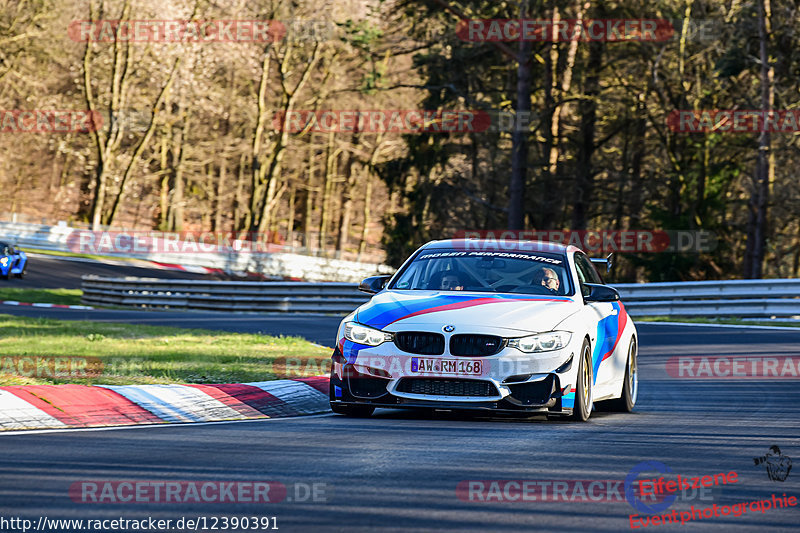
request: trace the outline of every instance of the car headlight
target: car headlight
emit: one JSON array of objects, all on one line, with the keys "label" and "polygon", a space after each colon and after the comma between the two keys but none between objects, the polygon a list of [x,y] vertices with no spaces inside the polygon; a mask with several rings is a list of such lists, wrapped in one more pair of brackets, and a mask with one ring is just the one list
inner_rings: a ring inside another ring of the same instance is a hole
[{"label": "car headlight", "polygon": [[555,331],[508,340],[508,346],[515,348],[526,353],[531,353],[551,351],[563,348],[568,344],[571,338],[571,333],[563,331]]},{"label": "car headlight", "polygon": [[8,257],[3,257],[1,258],[0,259],[0,265],[1,263],[4,267],[8,262]]},{"label": "car headlight", "polygon": [[358,343],[373,346],[378,346],[384,342],[388,342],[392,340],[392,334],[362,325],[356,322],[349,322],[345,324],[344,333],[344,337],[348,340]]}]

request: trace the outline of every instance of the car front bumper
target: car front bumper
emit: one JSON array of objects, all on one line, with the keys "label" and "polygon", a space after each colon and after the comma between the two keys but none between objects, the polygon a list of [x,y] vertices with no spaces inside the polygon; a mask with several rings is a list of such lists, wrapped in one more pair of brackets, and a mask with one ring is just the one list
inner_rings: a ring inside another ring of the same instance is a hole
[{"label": "car front bumper", "polygon": [[390,373],[361,362],[349,362],[338,349],[334,352],[330,386],[330,399],[332,404],[345,405],[364,405],[387,408],[412,408],[477,411],[497,414],[542,413],[554,415],[571,415],[574,399],[574,380],[570,382],[570,375],[575,373],[574,356],[570,353],[550,355],[553,361],[560,361],[559,371],[514,373],[519,365],[510,365],[502,372],[498,370],[501,366],[498,361],[486,361],[485,371],[480,376],[410,374],[406,371]]}]

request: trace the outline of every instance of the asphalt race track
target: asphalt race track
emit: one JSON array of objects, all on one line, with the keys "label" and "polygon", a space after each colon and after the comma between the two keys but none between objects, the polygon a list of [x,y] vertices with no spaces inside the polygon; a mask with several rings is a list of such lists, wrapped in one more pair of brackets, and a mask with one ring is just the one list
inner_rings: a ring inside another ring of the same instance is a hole
[{"label": "asphalt race track", "polygon": [[[276,516],[280,531],[627,531],[633,507],[611,489],[607,501],[461,501],[455,488],[465,480],[622,481],[633,467],[644,461],[659,461],[683,476],[701,476],[736,471],[739,481],[703,495],[686,493],[667,512],[760,500],[800,494],[800,471],[792,470],[785,481],[770,481],[764,466],[755,466],[753,457],[764,455],[775,444],[785,455],[800,461],[800,391],[797,380],[750,381],[676,379],[665,373],[665,360],[674,355],[800,355],[800,332],[760,329],[741,329],[640,324],[640,396],[633,415],[595,412],[587,424],[556,421],[471,419],[450,414],[383,411],[368,420],[329,416],[210,425],[196,425],[0,436],[0,515],[33,518],[124,519],[241,516]],[[67,495],[71,483],[82,481],[277,481],[287,486],[288,498],[278,503],[75,503]],[[648,527],[655,530],[732,531],[797,531],[799,507],[705,519],[698,523]],[[311,317],[283,317],[285,326],[333,330]],[[303,497],[315,483],[321,491],[315,503]]]},{"label": "asphalt race track", "polygon": [[117,277],[126,276],[145,277],[171,279],[206,279],[211,276],[203,274],[195,274],[178,270],[174,271],[141,267],[134,264],[128,265],[107,264],[81,258],[74,258],[36,254],[32,252],[29,256],[24,279],[19,279],[12,277],[8,280],[0,280],[0,287],[21,288],[81,288],[81,275],[91,275]]}]

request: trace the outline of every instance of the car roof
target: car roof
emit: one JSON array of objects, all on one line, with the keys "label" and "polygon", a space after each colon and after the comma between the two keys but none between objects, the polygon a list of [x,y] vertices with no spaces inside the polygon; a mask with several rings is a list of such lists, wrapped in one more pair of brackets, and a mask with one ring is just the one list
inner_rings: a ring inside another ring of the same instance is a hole
[{"label": "car roof", "polygon": [[450,239],[427,242],[421,249],[454,249],[468,251],[490,251],[511,252],[518,251],[537,252],[541,253],[544,252],[564,254],[579,251],[580,249],[572,245],[567,245],[545,241],[520,240],[472,239]]}]

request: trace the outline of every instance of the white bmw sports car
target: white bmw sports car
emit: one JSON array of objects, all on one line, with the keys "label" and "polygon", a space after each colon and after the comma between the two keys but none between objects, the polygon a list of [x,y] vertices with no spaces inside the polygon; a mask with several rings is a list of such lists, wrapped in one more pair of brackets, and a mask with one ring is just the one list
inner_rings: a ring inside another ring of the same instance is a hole
[{"label": "white bmw sports car", "polygon": [[375,296],[344,319],[339,327],[330,383],[330,401],[333,412],[353,416],[368,416],[377,408],[468,409],[490,414],[537,413],[572,416],[584,422],[598,401],[611,410],[631,412],[637,397],[637,332],[615,289],[605,284],[589,258],[577,247],[522,240],[499,250],[495,241],[471,240],[432,241],[418,249],[393,276],[380,276],[364,279],[359,288]]}]

